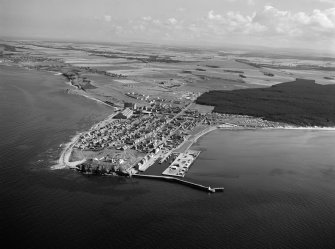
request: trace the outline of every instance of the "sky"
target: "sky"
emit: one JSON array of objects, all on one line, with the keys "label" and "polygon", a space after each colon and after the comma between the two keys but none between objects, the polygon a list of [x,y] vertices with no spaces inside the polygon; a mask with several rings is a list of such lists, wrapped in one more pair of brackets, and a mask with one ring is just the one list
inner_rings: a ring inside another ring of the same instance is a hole
[{"label": "sky", "polygon": [[288,48],[311,49],[335,52],[335,0],[0,0],[0,37],[12,37],[36,39],[76,40],[94,42],[130,42],[134,41],[155,43],[208,46],[261,46],[279,48]]}]

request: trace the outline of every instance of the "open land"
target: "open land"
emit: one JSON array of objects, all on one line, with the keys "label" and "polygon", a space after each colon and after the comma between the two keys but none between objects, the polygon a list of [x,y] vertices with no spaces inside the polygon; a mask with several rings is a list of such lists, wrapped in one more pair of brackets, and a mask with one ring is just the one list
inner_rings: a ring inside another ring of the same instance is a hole
[{"label": "open land", "polygon": [[[14,65],[33,70],[44,70],[59,75],[68,83],[67,93],[80,95],[110,106],[111,116],[90,128],[90,130],[79,133],[65,147],[56,168],[71,167],[88,174],[137,174],[144,171],[158,161],[162,162],[171,157],[177,160],[183,158],[187,165],[174,166],[172,175],[183,177],[198,155],[188,149],[199,137],[216,128],[234,129],[239,128],[268,128],[310,126],[334,126],[334,100],[330,97],[334,94],[335,73],[335,59],[329,58],[280,56],[243,52],[224,52],[213,49],[188,49],[176,47],[134,43],[124,44],[93,44],[29,41],[2,41],[0,45],[0,63],[10,66]],[[307,85],[293,83],[296,78],[314,79],[319,84]],[[322,95],[323,100],[316,99]],[[171,167],[166,171],[171,173]],[[289,83],[276,85],[283,82]]]}]

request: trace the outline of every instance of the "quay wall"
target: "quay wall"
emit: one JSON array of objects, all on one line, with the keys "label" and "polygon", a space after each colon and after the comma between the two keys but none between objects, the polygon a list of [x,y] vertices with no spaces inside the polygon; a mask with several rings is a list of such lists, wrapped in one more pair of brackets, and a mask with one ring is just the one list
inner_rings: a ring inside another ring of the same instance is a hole
[{"label": "quay wall", "polygon": [[211,188],[210,186],[206,186],[188,181],[179,179],[177,178],[165,176],[150,175],[134,174],[133,173],[132,177],[143,178],[151,179],[160,180],[178,183],[184,185],[200,190],[207,192],[214,193],[219,192],[223,192],[224,190],[224,188],[223,187],[215,188]]}]

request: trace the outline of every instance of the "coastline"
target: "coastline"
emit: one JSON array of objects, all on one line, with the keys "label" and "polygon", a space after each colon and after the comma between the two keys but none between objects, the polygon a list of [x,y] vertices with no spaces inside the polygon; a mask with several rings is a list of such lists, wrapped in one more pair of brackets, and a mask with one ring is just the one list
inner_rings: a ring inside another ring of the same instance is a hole
[{"label": "coastline", "polygon": [[[326,131],[335,131],[335,127],[299,126],[295,126],[291,124],[286,124],[272,127],[246,127],[234,124],[230,124],[225,127],[211,126],[196,134],[192,135],[181,144],[171,151],[179,151],[177,150],[185,151],[191,147],[198,139],[214,130],[219,129],[237,129],[241,130],[246,129],[255,129],[276,130],[280,129],[285,130],[293,130]],[[66,143],[64,148],[61,153],[58,160],[58,164],[51,166],[51,169],[74,168],[78,165],[86,161],[85,159],[79,161],[71,162],[70,161],[71,156],[73,148],[80,134],[73,137],[70,142]],[[65,82],[65,84],[74,88],[68,90],[68,94],[79,95],[94,101],[100,104],[109,105],[103,101],[91,96],[84,91],[79,89],[74,85],[72,84],[72,80]],[[51,71],[44,71],[50,73],[56,76],[63,76],[63,74],[59,72]],[[17,66],[29,70],[34,70],[29,68],[16,65],[0,64],[6,66]],[[97,123],[92,127],[96,126],[103,122],[105,122],[114,114],[101,121]],[[259,117],[249,117],[257,119]],[[180,149],[183,148],[183,150]]]},{"label": "coastline", "polygon": [[[70,160],[72,153],[73,148],[82,133],[79,133],[72,137],[69,143],[64,144],[64,147],[62,151],[58,160],[58,164],[51,166],[52,170],[68,168],[76,168],[76,166],[81,164],[85,162],[86,160],[87,159],[83,159],[78,161],[70,162]],[[97,127],[107,121],[113,118],[116,114],[117,113],[113,113],[106,118],[93,125],[90,129]]]},{"label": "coastline", "polygon": [[298,130],[308,130],[323,131],[335,131],[335,127],[293,127],[290,126],[282,128],[283,129]]},{"label": "coastline", "polygon": [[[81,134],[81,132],[72,138],[70,142],[66,143],[64,148],[61,153],[58,162],[58,164],[51,166],[52,170],[68,168],[76,168],[77,165],[84,163],[87,159],[83,159],[78,161],[70,162],[70,159],[74,145],[75,145]],[[228,129],[239,130],[250,129],[245,127],[237,126],[230,126],[224,127],[214,126],[210,126],[194,135],[192,135],[176,148],[171,151],[175,152],[179,151],[180,152],[184,152],[193,146],[198,140],[200,138],[218,129]],[[322,131],[335,131],[335,127],[302,127],[286,126],[284,127],[257,127],[252,129],[273,130],[301,130]],[[93,125],[91,128],[97,127],[115,116],[115,114],[111,114],[105,119]],[[184,149],[180,150],[180,149],[188,143],[190,143]]]},{"label": "coastline", "polygon": [[91,100],[95,101],[100,104],[103,104],[110,107],[111,106],[106,103],[98,99],[87,95],[81,92],[77,92],[76,90],[76,94],[80,96],[82,96]]},{"label": "coastline", "polygon": [[[68,168],[77,168],[75,167],[83,163],[87,160],[83,159],[78,161],[70,162],[71,157],[73,148],[82,133],[77,133],[74,137],[73,136],[69,142],[61,144],[64,147],[61,152],[58,160],[57,164],[51,166],[50,169],[53,170]],[[80,90],[72,84],[72,80],[68,81],[64,81],[65,84],[74,88],[75,89],[66,89],[68,94],[76,95],[84,97],[94,101],[100,104],[106,105],[110,107],[108,104],[96,98],[90,96],[84,93],[84,91]],[[61,76],[63,78],[63,73],[55,71],[41,70],[32,69],[27,67],[14,64],[6,63],[0,63],[1,66],[13,67],[17,67],[26,70],[30,71],[32,70],[39,71],[51,74],[55,76]],[[106,118],[93,125],[92,127],[96,126],[102,123],[115,116],[115,112]]]},{"label": "coastline", "polygon": [[277,127],[260,127],[260,129],[278,130],[302,130],[319,131],[335,131],[335,127],[311,127],[305,126],[307,127],[301,126],[293,126],[287,125],[289,126]]},{"label": "coastline", "polygon": [[[75,95],[83,96],[84,97],[95,101],[101,104],[103,104],[109,106],[111,106],[101,100],[98,99],[83,93],[83,91],[79,89],[74,85],[73,84],[72,80],[69,81],[64,83],[66,84],[73,87],[74,89],[68,91],[68,93]],[[63,76],[63,74],[61,73],[57,74],[55,74],[53,75],[59,76]]]},{"label": "coastline", "polygon": [[[282,125],[265,127],[263,126],[248,127],[232,123],[224,123],[224,124],[206,127],[198,133],[191,135],[178,146],[169,152],[176,152],[183,153],[192,147],[196,143],[198,139],[213,131],[217,129],[232,129],[236,130],[251,129],[277,130],[281,129],[286,130],[300,130],[323,131],[335,131],[335,127],[312,127],[296,126],[288,124],[282,123]],[[81,134],[78,134],[72,138],[70,142],[66,143],[64,148],[61,153],[57,165],[52,166],[51,169],[77,168],[75,167],[83,163],[87,160],[83,159],[78,161],[70,162],[70,160],[74,146],[78,140]],[[109,106],[108,104],[98,99],[88,95],[83,91],[79,89],[73,84],[72,79],[68,82],[64,82],[68,85],[76,89],[67,91],[69,93],[79,95],[94,101],[98,103],[103,104]],[[112,118],[117,114],[114,113],[101,121],[92,126],[91,129],[100,125]],[[64,75],[60,73],[57,73],[53,75]],[[257,117],[250,116],[251,118],[258,119]]]},{"label": "coastline", "polygon": [[[198,139],[208,134],[213,131],[214,131],[218,129],[225,130],[229,129],[237,130],[241,130],[248,129],[248,128],[237,126],[231,126],[223,127],[215,126],[211,126],[195,135],[194,134],[194,138],[185,140],[179,147],[181,147],[185,142],[190,141],[192,142],[188,148],[186,150],[190,148],[193,144],[197,142]],[[284,127],[258,127],[254,129],[269,130],[293,130],[322,131],[335,131],[335,127],[302,127],[304,126],[298,127],[291,126],[288,126]]]},{"label": "coastline", "polygon": [[[178,146],[174,149],[171,151],[174,152],[182,153],[186,151],[195,143],[196,143],[199,138],[219,128],[216,126],[210,126],[208,127],[207,127],[203,130],[199,132],[196,134],[192,135]],[[187,144],[188,142],[188,144],[185,148],[181,149],[181,148]]]},{"label": "coastline", "polygon": [[66,143],[64,148],[62,151],[58,160],[58,164],[51,166],[51,168],[52,170],[68,168],[74,168],[78,165],[83,163],[87,160],[85,159],[83,159],[79,161],[71,162],[70,163],[70,159],[72,152],[74,144],[75,145],[79,138],[81,134],[80,132],[79,134],[78,134],[72,138],[70,142]]},{"label": "coastline", "polygon": [[211,126],[207,128],[194,136],[194,138],[190,141],[194,141],[193,142],[191,146],[195,143],[196,143],[198,139],[207,134],[213,131],[218,129],[218,127],[216,126]]}]

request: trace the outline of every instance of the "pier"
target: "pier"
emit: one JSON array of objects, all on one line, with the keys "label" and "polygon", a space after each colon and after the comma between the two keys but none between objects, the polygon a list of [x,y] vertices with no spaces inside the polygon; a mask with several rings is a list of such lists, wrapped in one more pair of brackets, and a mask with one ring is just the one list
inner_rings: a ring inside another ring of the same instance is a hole
[{"label": "pier", "polygon": [[143,178],[149,179],[160,180],[178,183],[184,185],[188,186],[192,188],[200,190],[211,193],[224,192],[224,188],[223,187],[211,188],[210,186],[206,186],[188,181],[179,179],[177,178],[166,176],[148,175],[137,174],[133,174],[132,177]]},{"label": "pier", "polygon": [[172,163],[162,174],[166,176],[183,177],[184,177],[187,172],[190,168],[194,161],[196,160],[200,153],[200,151],[188,150],[183,153],[179,153],[178,155]]}]

